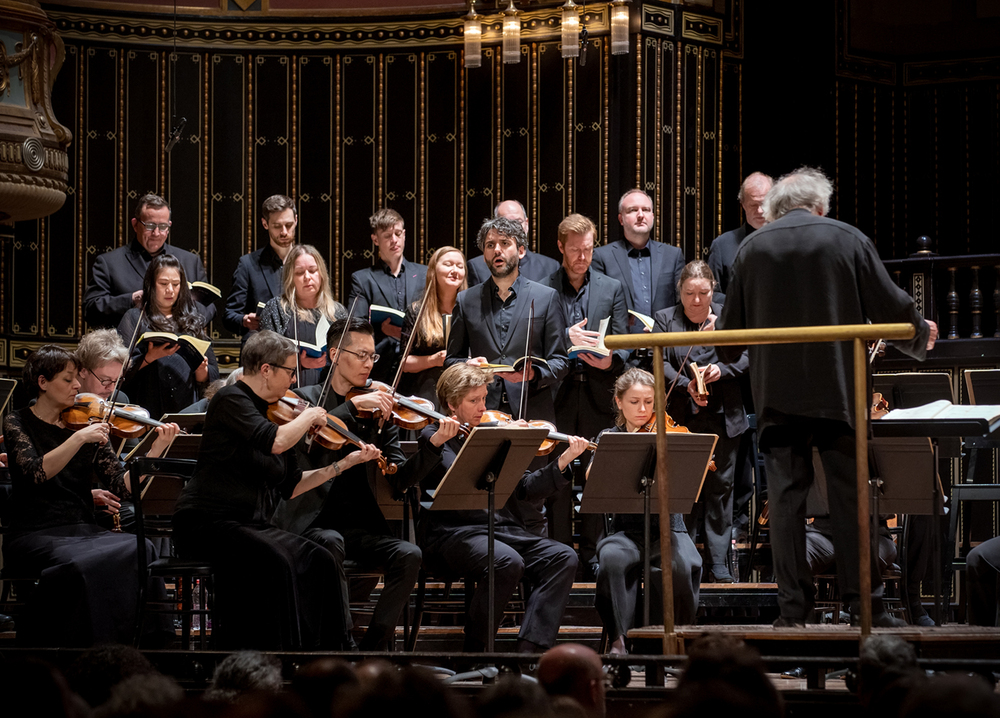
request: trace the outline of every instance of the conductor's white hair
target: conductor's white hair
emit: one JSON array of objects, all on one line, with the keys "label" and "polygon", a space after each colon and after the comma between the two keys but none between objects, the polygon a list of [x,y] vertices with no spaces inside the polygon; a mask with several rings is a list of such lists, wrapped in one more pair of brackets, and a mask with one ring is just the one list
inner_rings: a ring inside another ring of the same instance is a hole
[{"label": "conductor's white hair", "polygon": [[820,169],[808,167],[802,167],[782,177],[769,191],[764,201],[763,210],[767,222],[773,222],[794,209],[803,208],[813,212],[818,212],[822,217],[827,214],[833,192],[833,184]]}]

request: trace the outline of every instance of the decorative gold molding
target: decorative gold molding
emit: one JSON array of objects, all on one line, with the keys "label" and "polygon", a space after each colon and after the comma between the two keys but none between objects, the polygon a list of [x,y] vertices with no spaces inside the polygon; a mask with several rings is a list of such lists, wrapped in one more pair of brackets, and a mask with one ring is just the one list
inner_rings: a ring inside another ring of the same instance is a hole
[{"label": "decorative gold molding", "polygon": [[675,33],[675,11],[671,9],[657,7],[643,4],[641,8],[641,15],[640,24],[641,30],[640,35],[653,35],[670,37],[674,37]]}]

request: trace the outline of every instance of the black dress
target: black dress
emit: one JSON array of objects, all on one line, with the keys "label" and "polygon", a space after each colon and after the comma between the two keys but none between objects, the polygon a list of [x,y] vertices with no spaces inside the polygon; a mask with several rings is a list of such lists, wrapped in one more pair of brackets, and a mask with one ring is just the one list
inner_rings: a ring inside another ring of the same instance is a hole
[{"label": "black dress", "polygon": [[[436,392],[436,383],[444,369],[444,365],[437,367],[433,367],[420,372],[403,373],[400,382],[399,389],[400,393],[406,396],[420,396],[438,404],[438,400]],[[431,355],[446,349],[444,341],[434,344],[427,344],[418,332],[409,355],[414,356],[424,356]],[[400,342],[401,347],[405,348],[409,340],[411,333],[415,331],[415,322],[419,304],[411,304],[405,315]]]},{"label": "black dress", "polygon": [[266,418],[267,404],[242,382],[221,389],[209,403],[196,474],[181,492],[174,517],[174,540],[179,556],[210,560],[215,568],[216,601],[212,625],[218,647],[230,649],[291,650],[340,649],[347,641],[335,558],[318,544],[268,524],[278,497],[289,498],[302,475],[293,452],[271,454],[278,427]]},{"label": "black dress", "polygon": [[[47,480],[42,465],[44,455],[62,445],[73,432],[37,418],[29,407],[8,415],[4,421],[4,437],[8,450],[12,492],[10,498],[10,525],[3,541],[4,569],[9,575],[41,576],[36,589],[31,593],[24,615],[18,618],[17,639],[22,645],[83,647],[106,642],[132,642],[138,586],[137,544],[134,534],[113,533],[96,525],[91,491],[97,478],[102,478],[110,491],[122,498],[129,495],[124,486],[124,469],[109,445],[85,444],[59,473]],[[147,540],[147,552],[155,559],[153,547]]]},{"label": "black dress", "polygon": [[[275,297],[268,301],[259,316],[260,330],[269,330],[299,342],[325,346],[325,336],[316,337],[316,329],[322,317],[320,309],[309,309],[310,319],[306,320],[297,317],[293,323],[291,310],[283,306],[281,297]],[[311,369],[300,367],[297,384],[298,388],[321,383],[324,376],[324,368]],[[346,308],[335,302],[335,317],[329,320],[331,324],[337,319],[347,318]]]},{"label": "black dress", "polygon": [[[129,369],[125,374],[122,386],[134,402],[148,410],[153,419],[158,419],[167,413],[176,413],[200,399],[203,387],[219,378],[219,369],[213,349],[209,347],[207,354],[208,362],[208,379],[204,384],[199,384],[195,377],[196,367],[192,367],[181,351],[165,357],[143,367],[142,362],[145,355],[141,346],[133,350]],[[130,341],[140,316],[140,309],[134,308],[126,313],[118,329],[119,333],[126,343]],[[149,322],[143,318],[139,331],[139,335],[150,330]]]}]

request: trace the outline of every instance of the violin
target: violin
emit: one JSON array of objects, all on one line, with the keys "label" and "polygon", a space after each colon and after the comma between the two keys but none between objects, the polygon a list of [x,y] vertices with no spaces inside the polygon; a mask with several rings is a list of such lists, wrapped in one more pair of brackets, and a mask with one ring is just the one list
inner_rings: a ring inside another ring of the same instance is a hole
[{"label": "violin", "polygon": [[[668,433],[691,433],[689,429],[680,425],[675,421],[665,411],[664,416],[664,430]],[[655,414],[646,424],[645,424],[638,429],[636,433],[654,433],[657,429],[657,422]],[[709,461],[708,470],[712,471],[716,471],[717,467],[713,459]]]},{"label": "violin", "polygon": [[111,404],[95,394],[89,393],[77,394],[74,404],[61,412],[60,417],[65,426],[73,431],[81,430],[94,423],[108,421],[111,434],[119,438],[130,439],[139,438],[152,428],[164,426],[164,424],[151,418],[148,411],[140,406],[128,404]]},{"label": "violin", "polygon": [[[440,421],[445,416],[436,411],[434,403],[425,398],[416,396],[405,397],[394,394],[391,386],[379,381],[370,381],[366,387],[353,387],[348,393],[346,399],[349,400],[357,396],[377,391],[392,394],[394,403],[392,417],[386,417],[387,421],[391,420],[398,427],[409,430],[418,431],[433,421]],[[374,416],[375,411],[368,409],[358,409],[357,415],[362,418],[370,418]],[[467,436],[471,431],[469,427],[463,427],[459,430]]]},{"label": "violin", "polygon": [[[536,452],[536,456],[544,456],[550,454],[558,443],[569,443],[569,436],[556,431],[556,426],[550,422],[543,420],[531,420],[526,423],[531,428],[540,428],[547,429],[549,433]],[[495,410],[487,410],[481,418],[481,422],[494,422],[502,424],[510,423],[514,420],[509,414]],[[587,448],[592,451],[597,450],[597,444],[589,441]]]},{"label": "violin", "polygon": [[[313,430],[313,440],[328,450],[338,450],[348,443],[361,448],[364,442],[349,430],[345,423],[339,418],[328,413],[325,425]],[[305,410],[311,408],[311,404],[289,390],[285,395],[269,405],[267,415],[268,420],[280,425],[290,423]],[[384,475],[396,474],[397,466],[388,462],[381,454],[376,460],[380,469]]]}]

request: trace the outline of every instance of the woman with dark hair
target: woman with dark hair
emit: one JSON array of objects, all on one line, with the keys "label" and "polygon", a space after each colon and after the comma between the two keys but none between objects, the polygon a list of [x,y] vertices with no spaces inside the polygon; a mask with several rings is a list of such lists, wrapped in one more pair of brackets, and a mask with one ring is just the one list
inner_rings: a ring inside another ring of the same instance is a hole
[{"label": "woman with dark hair", "polygon": [[[9,450],[11,483],[10,522],[3,541],[4,569],[13,575],[36,575],[41,577],[29,600],[25,615],[18,618],[17,639],[26,645],[83,646],[112,641],[131,642],[135,623],[137,580],[136,538],[132,535],[109,532],[95,524],[93,486],[100,479],[116,496],[127,496],[130,486],[127,474],[108,443],[109,425],[97,422],[73,433],[61,420],[61,411],[73,405],[80,387],[75,356],[58,346],[45,345],[29,356],[23,371],[24,384],[37,401],[31,406],[9,414],[4,421],[4,437]],[[174,423],[158,428],[149,456],[159,456],[179,431]],[[155,556],[152,545],[147,542],[147,551]]]},{"label": "woman with dark hair", "polygon": [[465,258],[461,251],[453,247],[447,246],[436,249],[428,263],[425,290],[428,304],[418,326],[416,321],[420,306],[420,299],[409,306],[405,315],[400,343],[405,349],[412,333],[416,334],[411,352],[403,366],[403,374],[399,388],[401,394],[421,396],[433,402],[437,402],[436,385],[444,367],[448,323],[455,305],[458,292],[465,290],[467,286]]},{"label": "woman with dark hair", "polygon": [[325,347],[328,326],[336,320],[346,318],[347,310],[334,299],[326,264],[318,250],[312,245],[303,244],[292,247],[285,259],[282,274],[282,294],[268,301],[260,315],[260,329],[267,329],[292,339],[296,342],[299,351],[295,360],[297,385],[303,387],[320,383],[327,358]]},{"label": "woman with dark hair", "polygon": [[[714,458],[717,469],[708,471],[697,502],[687,520],[688,531],[696,542],[699,532],[703,537],[711,579],[721,583],[732,583],[735,579],[728,566],[727,556],[731,545],[733,486],[736,456],[741,435],[748,427],[739,381],[748,369],[748,352],[744,350],[735,363],[721,362],[714,346],[665,347],[664,360],[665,380],[674,389],[668,393],[668,412],[674,420],[694,433],[718,435]],[[697,259],[686,265],[678,282],[679,304],[655,313],[656,331],[668,332],[711,331],[722,306],[713,302],[714,277],[707,263]],[[706,393],[700,394],[695,370],[700,374]]]},{"label": "woman with dark hair", "polygon": [[[211,382],[219,378],[218,364],[211,345],[203,356],[186,344],[162,341],[141,341],[134,348],[122,387],[133,402],[147,409],[154,419],[164,414],[178,412],[198,400],[202,391]],[[139,337],[148,332],[165,332],[208,341],[205,318],[191,295],[183,267],[176,258],[168,254],[160,254],[153,259],[148,268],[143,282],[143,306],[128,311],[117,329],[127,345],[136,333]]]},{"label": "woman with dark hair", "polygon": [[279,425],[268,420],[268,406],[284,396],[294,381],[296,346],[290,339],[263,329],[248,339],[242,351],[244,373],[235,384],[220,389],[208,406],[196,473],[183,489],[174,513],[174,545],[182,558],[209,559],[214,567],[216,597],[213,618],[213,637],[220,647],[231,649],[287,650],[338,649],[351,645],[343,619],[338,569],[334,555],[318,544],[269,524],[278,500],[296,497],[338,476],[342,471],[379,455],[370,445],[350,453],[326,467],[302,471],[291,448],[312,428],[326,425],[326,410],[308,407],[287,423]]}]

